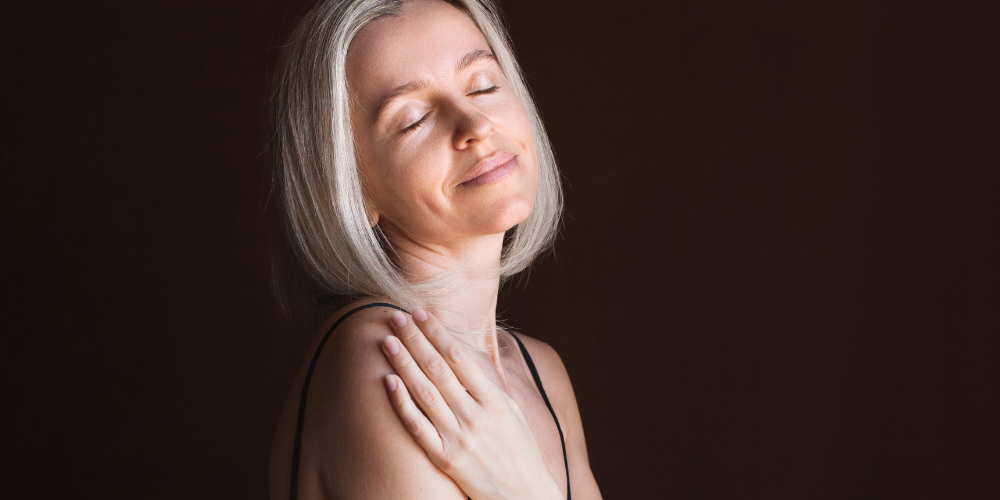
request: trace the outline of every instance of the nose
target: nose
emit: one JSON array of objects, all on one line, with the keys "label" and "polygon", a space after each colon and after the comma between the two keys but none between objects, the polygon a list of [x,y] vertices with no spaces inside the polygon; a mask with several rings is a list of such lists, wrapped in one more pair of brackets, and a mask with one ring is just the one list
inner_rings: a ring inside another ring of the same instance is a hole
[{"label": "nose", "polygon": [[490,137],[494,133],[495,127],[495,123],[486,115],[479,110],[476,106],[471,103],[466,102],[458,105],[454,110],[455,116],[454,147],[461,150],[473,146],[479,142]]}]

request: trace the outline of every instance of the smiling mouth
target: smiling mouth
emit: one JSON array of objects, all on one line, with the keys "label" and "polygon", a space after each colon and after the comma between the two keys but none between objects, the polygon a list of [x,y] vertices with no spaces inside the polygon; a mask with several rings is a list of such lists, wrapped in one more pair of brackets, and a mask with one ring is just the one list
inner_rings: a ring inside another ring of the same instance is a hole
[{"label": "smiling mouth", "polygon": [[510,175],[516,168],[518,164],[517,155],[503,154],[510,157],[505,161],[500,157],[501,162],[492,167],[487,167],[486,171],[477,174],[472,178],[461,183],[457,186],[467,188],[476,187],[492,183],[500,180]]}]

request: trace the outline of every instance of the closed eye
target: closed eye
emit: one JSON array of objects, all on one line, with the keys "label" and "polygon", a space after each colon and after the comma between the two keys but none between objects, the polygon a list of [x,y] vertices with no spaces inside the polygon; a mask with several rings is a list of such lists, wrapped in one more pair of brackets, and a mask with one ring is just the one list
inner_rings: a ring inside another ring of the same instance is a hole
[{"label": "closed eye", "polygon": [[493,86],[488,88],[475,91],[469,94],[470,95],[478,95],[491,94],[495,93],[499,90],[499,86],[495,85]]},{"label": "closed eye", "polygon": [[[406,127],[401,131],[403,134],[407,134],[419,128],[427,119],[430,113],[427,113],[417,121]],[[472,92],[467,95],[471,96],[493,94],[495,93],[501,88],[494,84],[493,86]]]},{"label": "closed eye", "polygon": [[413,131],[420,127],[426,120],[430,113],[427,113],[417,121],[410,125],[404,128],[402,131],[403,135]]}]

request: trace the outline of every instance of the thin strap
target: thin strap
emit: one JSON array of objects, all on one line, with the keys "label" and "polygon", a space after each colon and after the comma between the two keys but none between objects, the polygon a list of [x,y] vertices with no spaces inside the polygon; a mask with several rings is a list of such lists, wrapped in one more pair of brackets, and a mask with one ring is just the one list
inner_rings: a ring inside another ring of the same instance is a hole
[{"label": "thin strap", "polygon": [[308,391],[311,379],[323,348],[333,331],[345,320],[352,315],[362,310],[374,307],[390,307],[408,313],[408,311],[390,303],[376,302],[354,308],[339,318],[326,333],[319,344],[308,368],[303,384],[299,407],[291,466],[290,496],[288,500],[297,500],[297,485],[299,473],[301,445]]},{"label": "thin strap", "polygon": [[568,467],[568,458],[566,452],[566,448],[564,436],[561,427],[551,404],[543,387],[540,377],[530,356],[526,348],[517,335],[510,332],[518,343],[519,347],[545,403],[552,415],[558,430],[562,446],[564,457],[564,464],[566,469],[567,483],[567,500],[571,500],[570,491],[570,479]]}]

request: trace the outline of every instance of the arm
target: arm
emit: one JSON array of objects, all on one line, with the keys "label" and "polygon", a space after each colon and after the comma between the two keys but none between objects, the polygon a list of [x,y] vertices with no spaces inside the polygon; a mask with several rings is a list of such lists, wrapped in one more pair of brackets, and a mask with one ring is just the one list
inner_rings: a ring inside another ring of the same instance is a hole
[{"label": "arm", "polygon": [[305,428],[300,485],[301,498],[315,498],[464,500],[466,496],[452,479],[435,466],[403,425],[386,396],[382,378],[393,371],[381,351],[380,345],[384,338],[391,333],[386,323],[390,311],[379,308],[359,313],[345,322],[325,347],[313,378]]}]

